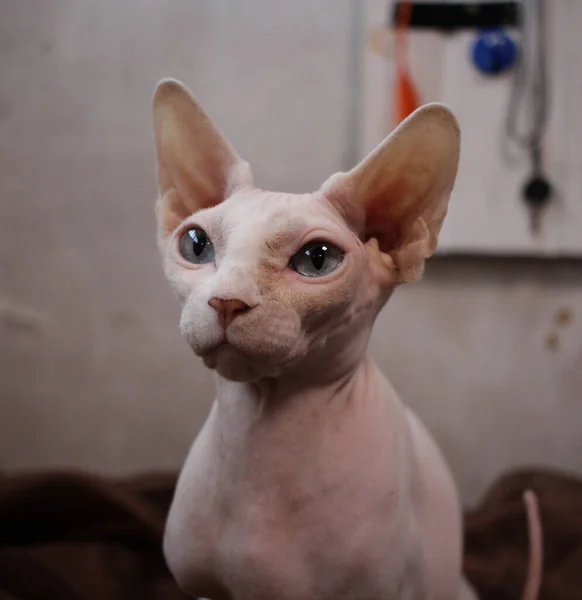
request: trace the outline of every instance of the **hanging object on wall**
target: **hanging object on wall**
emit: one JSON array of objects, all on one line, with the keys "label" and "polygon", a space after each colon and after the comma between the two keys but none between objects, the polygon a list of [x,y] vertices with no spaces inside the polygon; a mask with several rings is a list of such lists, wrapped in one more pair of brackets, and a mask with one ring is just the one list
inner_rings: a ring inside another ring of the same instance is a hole
[{"label": "hanging object on wall", "polygon": [[[515,26],[517,19],[519,2],[453,2],[414,2],[410,0],[400,0],[392,4],[393,9],[388,21],[393,23],[396,29],[395,42],[395,57],[396,67],[394,92],[395,126],[421,105],[421,99],[410,72],[408,57],[408,42],[410,29],[430,29],[448,33],[461,29],[470,29],[481,28],[482,32],[475,45],[474,54],[475,65],[485,73],[499,73],[510,68],[515,63],[517,52],[515,42],[500,28]],[[376,53],[386,53],[385,44],[380,43],[386,41],[376,32],[370,43]]]},{"label": "hanging object on wall", "polygon": [[501,28],[480,30],[472,47],[471,56],[474,66],[482,73],[486,75],[498,75],[506,72],[513,67],[516,61],[518,52],[516,42]]},{"label": "hanging object on wall", "polygon": [[[415,1],[409,21],[409,28],[424,30],[434,30],[449,33],[465,29],[490,29],[500,27],[513,27],[517,25],[521,1],[495,1],[477,2],[473,0],[462,2],[456,2],[449,0],[438,2],[433,0],[427,2]],[[402,4],[406,4],[408,0],[401,0],[394,3],[388,21],[389,25],[398,22]]]},{"label": "hanging object on wall", "polygon": [[396,26],[395,50],[396,68],[395,96],[394,100],[395,116],[395,126],[401,122],[420,106],[420,97],[410,72],[409,64],[408,49],[409,33],[413,4],[412,0],[408,0],[400,3]]},{"label": "hanging object on wall", "polygon": [[[553,191],[550,183],[543,170],[543,141],[548,115],[548,89],[546,61],[545,19],[544,0],[529,0],[523,5],[522,28],[522,50],[519,55],[517,67],[514,77],[506,123],[507,136],[528,154],[531,164],[531,174],[524,184],[522,194],[529,211],[531,232],[535,235],[539,234],[543,212],[551,200]],[[520,103],[521,103],[526,125],[522,130],[518,124]]]},{"label": "hanging object on wall", "polygon": [[[525,8],[531,17],[535,8],[530,0],[515,2],[414,0],[409,32],[411,69],[423,102],[433,101],[442,102],[451,108],[459,121],[463,135],[460,166],[448,217],[439,239],[438,254],[528,257],[551,259],[582,257],[582,169],[579,165],[582,154],[582,116],[579,99],[582,88],[582,44],[578,38],[582,14],[582,0],[544,1],[545,56],[541,56],[547,70],[547,88],[533,92],[531,82],[540,77],[531,44],[523,44],[522,29],[535,33],[525,22]],[[384,26],[391,36],[377,38],[390,44],[377,43],[364,55],[362,106],[362,149],[374,147],[385,136],[393,118],[396,24],[401,1],[366,0],[366,24]],[[512,68],[499,76],[486,76],[477,71],[471,54],[478,32],[500,27],[517,43],[518,57]],[[547,126],[543,127],[539,156],[531,150],[534,146],[516,143],[505,130],[513,84],[519,89],[515,106],[516,123],[508,126],[527,138],[533,130],[533,97],[547,96]],[[522,48],[529,68],[519,73]],[[524,81],[523,89],[518,85],[521,77]]]}]

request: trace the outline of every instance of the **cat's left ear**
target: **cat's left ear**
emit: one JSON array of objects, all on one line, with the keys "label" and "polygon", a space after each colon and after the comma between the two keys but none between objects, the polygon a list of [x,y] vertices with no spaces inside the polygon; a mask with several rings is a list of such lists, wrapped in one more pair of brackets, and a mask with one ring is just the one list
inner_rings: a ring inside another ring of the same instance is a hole
[{"label": "cat's left ear", "polygon": [[350,172],[334,175],[322,188],[323,193],[340,208],[346,218],[354,220],[361,235],[366,239],[375,238],[381,252],[388,257],[387,262],[395,267],[398,280],[402,282],[414,281],[420,278],[425,260],[434,253],[456,176],[460,151],[460,133],[456,119],[447,108],[439,104],[429,104],[417,110],[397,127],[375,150]]},{"label": "cat's left ear", "polygon": [[202,107],[183,84],[174,80],[164,80],[158,84],[153,100],[153,113],[159,195],[157,210],[160,238],[169,235],[185,218],[201,209],[216,205],[228,197],[236,187],[253,184],[248,164],[242,160]]}]

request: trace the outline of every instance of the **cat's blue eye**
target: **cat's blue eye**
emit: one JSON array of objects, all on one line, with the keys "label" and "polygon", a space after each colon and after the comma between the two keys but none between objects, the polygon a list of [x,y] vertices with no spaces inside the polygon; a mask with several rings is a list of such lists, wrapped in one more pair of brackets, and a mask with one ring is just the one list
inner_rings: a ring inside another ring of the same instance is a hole
[{"label": "cat's blue eye", "polygon": [[180,253],[186,260],[194,264],[204,264],[214,262],[215,258],[215,254],[214,247],[210,239],[204,230],[200,228],[193,228],[184,232],[180,240]]},{"label": "cat's blue eye", "polygon": [[300,274],[309,277],[320,277],[328,274],[332,272],[341,264],[344,254],[340,249],[333,245],[326,242],[310,242],[302,247],[291,259],[290,263],[290,267]]}]

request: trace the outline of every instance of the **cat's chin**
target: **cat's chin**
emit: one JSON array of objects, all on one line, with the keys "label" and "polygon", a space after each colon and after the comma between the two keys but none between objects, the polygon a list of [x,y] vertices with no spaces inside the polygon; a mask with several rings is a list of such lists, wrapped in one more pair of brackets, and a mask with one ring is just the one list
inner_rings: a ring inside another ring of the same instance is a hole
[{"label": "cat's chin", "polygon": [[242,383],[252,383],[267,377],[277,377],[279,370],[271,366],[267,366],[264,361],[259,361],[255,360],[240,350],[228,344],[223,344],[210,353],[203,356],[204,363],[209,368],[216,371],[222,377],[229,380]]}]

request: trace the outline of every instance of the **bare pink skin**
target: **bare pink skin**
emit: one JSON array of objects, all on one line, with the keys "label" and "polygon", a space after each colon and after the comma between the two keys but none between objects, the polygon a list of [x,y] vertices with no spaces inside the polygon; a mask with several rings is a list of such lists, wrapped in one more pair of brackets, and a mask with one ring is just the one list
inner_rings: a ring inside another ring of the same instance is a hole
[{"label": "bare pink skin", "polygon": [[[166,559],[180,586],[191,596],[222,600],[447,600],[473,597],[461,574],[461,509],[451,474],[435,442],[365,352],[375,318],[398,284],[419,279],[425,259],[433,253],[456,173],[459,154],[459,131],[453,115],[441,105],[430,105],[417,111],[365,160],[349,173],[333,175],[316,193],[300,195],[266,192],[253,186],[250,171],[189,92],[175,80],[160,83],[153,103],[160,194],[157,206],[159,241],[165,272],[182,305],[181,332],[194,351],[216,374],[218,396],[183,468],[169,516],[164,543]],[[290,259],[306,242],[315,240],[333,244],[345,253],[339,268],[321,277],[305,277],[289,267]],[[193,227],[203,228],[215,246],[216,260],[206,264],[193,264],[180,255],[180,236]]]}]

